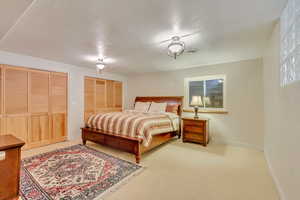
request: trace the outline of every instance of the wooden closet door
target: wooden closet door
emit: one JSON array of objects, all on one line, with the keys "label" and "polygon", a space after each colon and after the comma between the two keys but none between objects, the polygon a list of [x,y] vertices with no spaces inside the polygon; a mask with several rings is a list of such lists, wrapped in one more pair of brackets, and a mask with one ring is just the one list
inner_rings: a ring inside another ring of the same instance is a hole
[{"label": "wooden closet door", "polygon": [[51,142],[50,121],[49,109],[50,95],[50,72],[37,71],[31,70],[29,76],[30,89],[29,92],[29,110],[31,114],[29,124],[28,143],[30,147],[40,146],[44,144],[48,144]]},{"label": "wooden closet door", "polygon": [[28,112],[28,73],[26,70],[14,68],[6,68],[5,71],[5,113],[9,115],[18,114],[27,114]]},{"label": "wooden closet door", "polygon": [[28,116],[29,118],[28,109],[28,71],[22,68],[18,68],[7,66],[4,69],[4,99],[5,131],[8,134],[12,134],[17,137],[27,142],[28,134]]},{"label": "wooden closet door", "polygon": [[2,135],[6,134],[5,131],[6,133],[5,126],[5,120],[3,110],[3,85],[4,81],[3,77],[4,77],[3,69],[3,65],[0,65],[0,135]]},{"label": "wooden closet door", "polygon": [[84,94],[85,95],[84,120],[86,122],[88,118],[91,114],[96,113],[103,112],[101,113],[110,112],[117,112],[122,111],[123,92],[122,89],[122,82],[102,79],[90,77],[85,77],[85,81]]},{"label": "wooden closet door", "polygon": [[56,73],[52,72],[51,75],[51,101],[52,123],[52,140],[56,142],[61,141],[63,141],[67,139],[67,81],[68,79],[67,74],[63,73]]},{"label": "wooden closet door", "polygon": [[95,112],[102,112],[106,107],[106,101],[107,103],[106,98],[107,93],[106,90],[106,81],[101,79],[96,79],[96,89],[95,93],[96,91],[95,97],[96,95],[96,107]]},{"label": "wooden closet door", "polygon": [[0,64],[0,114],[2,118],[4,113],[3,110],[4,102],[3,98],[4,94],[3,96],[4,92],[4,66]]},{"label": "wooden closet door", "polygon": [[[20,115],[18,116],[7,116],[5,120],[6,130],[6,134],[11,134],[27,143],[28,139],[27,140],[28,128],[28,118],[29,117]],[[28,147],[28,144],[26,144],[26,147]]]},{"label": "wooden closet door", "polygon": [[6,135],[7,134],[6,131],[6,123],[5,118],[1,116],[0,119],[0,135]]},{"label": "wooden closet door", "polygon": [[95,113],[96,103],[96,80],[91,78],[85,78],[84,83],[84,121],[86,121],[90,115],[94,114]]},{"label": "wooden closet door", "polygon": [[114,98],[114,107],[117,108],[122,108],[122,101],[123,103],[122,94],[122,82],[114,81],[114,96],[113,94]]},{"label": "wooden closet door", "polygon": [[110,80],[106,80],[106,102],[107,108],[113,108],[114,106],[114,81]]}]

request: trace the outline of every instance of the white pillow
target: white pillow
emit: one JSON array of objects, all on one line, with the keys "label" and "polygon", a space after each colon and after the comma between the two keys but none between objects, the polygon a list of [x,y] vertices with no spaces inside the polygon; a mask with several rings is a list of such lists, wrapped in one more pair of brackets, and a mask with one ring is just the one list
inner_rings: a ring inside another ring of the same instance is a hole
[{"label": "white pillow", "polygon": [[167,104],[168,103],[158,103],[152,102],[148,112],[166,112]]},{"label": "white pillow", "polygon": [[140,112],[147,112],[150,106],[151,102],[136,102],[135,105],[134,110]]}]

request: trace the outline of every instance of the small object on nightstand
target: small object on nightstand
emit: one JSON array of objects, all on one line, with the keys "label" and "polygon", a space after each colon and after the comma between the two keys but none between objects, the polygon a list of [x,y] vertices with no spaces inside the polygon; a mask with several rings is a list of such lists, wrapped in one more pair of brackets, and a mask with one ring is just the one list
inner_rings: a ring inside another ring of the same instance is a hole
[{"label": "small object on nightstand", "polygon": [[209,140],[209,119],[196,118],[196,119],[192,117],[183,117],[182,120],[182,134],[183,142],[192,142],[201,144],[204,146],[206,146],[208,144]]}]

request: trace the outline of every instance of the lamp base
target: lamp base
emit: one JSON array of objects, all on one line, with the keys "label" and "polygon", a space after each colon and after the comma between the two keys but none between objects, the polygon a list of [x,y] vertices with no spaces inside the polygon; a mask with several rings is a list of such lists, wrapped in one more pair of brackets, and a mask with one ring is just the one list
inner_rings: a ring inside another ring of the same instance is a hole
[{"label": "lamp base", "polygon": [[195,116],[194,114],[194,119],[199,119],[198,112],[198,106],[195,106],[194,108]]}]

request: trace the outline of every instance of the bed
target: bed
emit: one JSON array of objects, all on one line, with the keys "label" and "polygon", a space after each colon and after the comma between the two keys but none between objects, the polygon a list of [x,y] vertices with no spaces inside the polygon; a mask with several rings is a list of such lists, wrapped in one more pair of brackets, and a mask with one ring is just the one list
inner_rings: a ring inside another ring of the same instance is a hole
[{"label": "bed", "polygon": [[[122,150],[131,153],[135,155],[136,163],[140,162],[142,154],[151,150],[156,147],[169,141],[175,137],[180,138],[181,134],[180,120],[182,109],[183,97],[177,96],[170,96],[166,97],[136,97],[135,102],[146,102],[167,103],[167,110],[171,110],[177,114],[177,120],[175,119],[174,114],[169,113],[163,114],[152,114],[140,113],[135,117],[145,117],[142,119],[151,118],[152,122],[149,121],[148,125],[152,123],[151,128],[143,135],[132,135],[132,132],[130,128],[124,130],[124,128],[119,128],[118,122],[121,121],[120,118],[128,119],[130,117],[134,117],[135,113],[132,111],[125,111],[121,113],[112,113],[100,114],[97,116],[91,116],[82,130],[82,141],[85,146],[87,141],[90,141]],[[170,118],[170,123],[173,129],[167,126],[167,118]],[[118,132],[118,134],[114,133],[119,129],[123,131],[122,134]],[[178,121],[177,127],[175,129],[174,121]],[[143,126],[136,128],[138,130],[143,129]],[[165,125],[164,128],[160,123]],[[165,120],[164,124],[161,120]],[[160,118],[159,121],[156,119]]]}]

